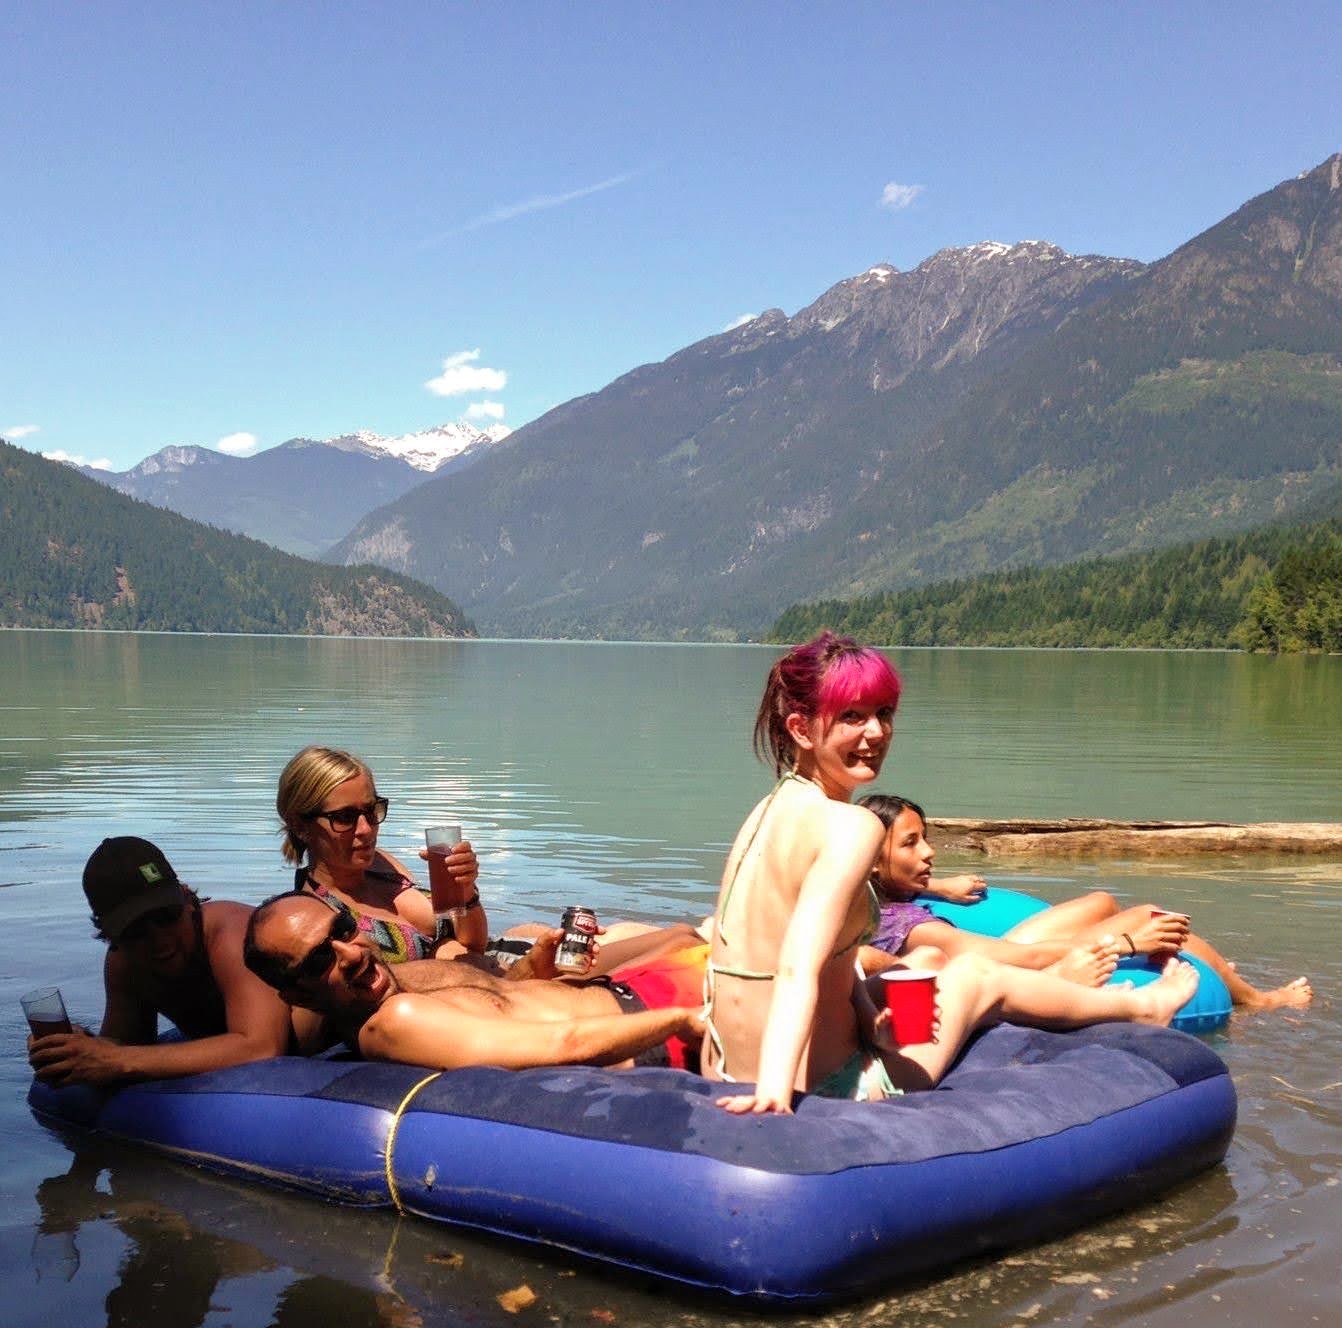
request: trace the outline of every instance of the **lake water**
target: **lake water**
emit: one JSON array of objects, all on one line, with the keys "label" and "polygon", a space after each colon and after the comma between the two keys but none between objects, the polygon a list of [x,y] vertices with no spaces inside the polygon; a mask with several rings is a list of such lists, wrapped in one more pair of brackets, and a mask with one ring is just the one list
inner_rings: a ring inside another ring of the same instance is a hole
[{"label": "lake water", "polygon": [[[382,842],[412,859],[422,826],[449,813],[464,824],[482,859],[482,889],[496,928],[588,902],[604,916],[681,921],[710,909],[727,841],[769,778],[749,754],[749,729],[772,649],[534,643],[408,642],[0,632],[0,1037],[12,1053],[0,1061],[0,1262],[9,1324],[395,1325],[526,1322],[729,1325],[741,1316],[549,1257],[382,1213],[357,1213],[216,1178],[124,1148],[57,1136],[29,1116],[19,993],[57,982],[78,1020],[95,1024],[101,1012],[100,957],[78,881],[85,856],[105,834],[139,833],[159,842],[183,877],[208,894],[254,901],[286,886],[273,811],[274,782],[285,759],[308,741],[345,746],[368,758],[393,806]],[[991,878],[1057,899],[1097,885],[1187,910],[1251,980],[1271,984],[1308,972],[1318,994],[1312,1010],[1237,1020],[1212,1042],[1230,1065],[1242,1100],[1239,1128],[1227,1164],[1156,1203],[1071,1237],[825,1315],[834,1324],[1011,1328],[1032,1324],[1255,1328],[1266,1322],[1336,1323],[1342,1243],[1342,1025],[1335,996],[1342,978],[1342,863],[1315,859],[1219,858],[1174,864],[1022,862],[992,869]],[[1342,820],[1342,659],[1254,659],[1220,654],[898,651],[906,691],[883,784],[942,814]],[[539,1299],[518,1317],[503,1312],[495,1297],[525,1282]]]}]

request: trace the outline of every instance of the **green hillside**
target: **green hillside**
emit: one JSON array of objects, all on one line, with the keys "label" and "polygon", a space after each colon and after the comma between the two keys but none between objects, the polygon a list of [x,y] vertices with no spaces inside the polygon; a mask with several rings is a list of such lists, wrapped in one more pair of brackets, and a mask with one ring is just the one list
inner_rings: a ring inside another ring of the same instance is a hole
[{"label": "green hillside", "polygon": [[803,641],[825,627],[877,644],[927,646],[988,646],[1242,648],[1273,651],[1342,650],[1342,516],[1309,524],[1263,526],[1233,537],[1204,540],[1150,553],[984,575],[845,601],[836,600],[793,606],[770,628],[770,641]]},{"label": "green hillside", "polygon": [[124,496],[76,472],[0,441],[0,626],[359,635],[468,636],[476,633],[459,608],[443,595],[408,578],[370,566],[337,568],[284,554],[260,542],[227,533]]}]

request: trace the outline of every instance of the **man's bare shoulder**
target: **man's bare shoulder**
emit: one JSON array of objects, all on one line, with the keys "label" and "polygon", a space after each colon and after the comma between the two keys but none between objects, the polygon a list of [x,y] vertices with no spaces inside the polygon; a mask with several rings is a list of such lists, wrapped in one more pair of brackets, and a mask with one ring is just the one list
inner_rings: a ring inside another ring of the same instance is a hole
[{"label": "man's bare shoulder", "polygon": [[235,954],[240,958],[248,921],[253,910],[252,906],[229,900],[211,900],[200,904],[203,938],[205,946],[211,960],[217,959],[223,949],[230,955]]},{"label": "man's bare shoulder", "polygon": [[407,1040],[429,1033],[437,1037],[446,1036],[451,1027],[441,1022],[444,1015],[441,999],[435,999],[431,994],[417,991],[400,991],[390,995],[359,1025],[356,1036],[358,1049],[367,1057],[385,1060],[401,1060],[406,1058]]},{"label": "man's bare shoulder", "polygon": [[250,916],[254,910],[254,906],[231,900],[209,900],[201,902],[202,917],[208,929],[216,928],[231,931],[237,930],[245,931]]}]

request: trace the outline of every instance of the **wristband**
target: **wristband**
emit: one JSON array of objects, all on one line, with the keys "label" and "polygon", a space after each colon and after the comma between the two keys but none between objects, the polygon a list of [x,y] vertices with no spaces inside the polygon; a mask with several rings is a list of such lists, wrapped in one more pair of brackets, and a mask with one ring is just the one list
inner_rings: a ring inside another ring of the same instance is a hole
[{"label": "wristband", "polygon": [[455,905],[445,910],[444,916],[451,920],[463,917],[472,909],[481,907],[481,902],[478,887],[469,899],[459,905]]},{"label": "wristband", "polygon": [[1127,933],[1120,933],[1129,946],[1130,953],[1130,957],[1136,956],[1137,952],[1137,948],[1131,936]]}]

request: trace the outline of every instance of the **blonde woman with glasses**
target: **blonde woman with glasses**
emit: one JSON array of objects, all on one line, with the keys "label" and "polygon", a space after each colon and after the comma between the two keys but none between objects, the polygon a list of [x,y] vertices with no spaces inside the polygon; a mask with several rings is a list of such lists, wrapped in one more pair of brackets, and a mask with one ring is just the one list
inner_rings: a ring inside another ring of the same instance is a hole
[{"label": "blonde woman with glasses", "polygon": [[355,916],[360,931],[388,963],[484,951],[488,940],[487,920],[477,891],[478,859],[469,842],[458,842],[445,862],[455,884],[457,901],[449,917],[436,918],[428,893],[419,887],[404,865],[377,845],[379,829],[389,810],[388,799],[378,794],[371,769],[362,760],[338,749],[311,745],[294,755],[280,776],[276,804],[283,832],[282,853],[296,868],[294,889],[324,900],[333,907],[343,903]]}]

